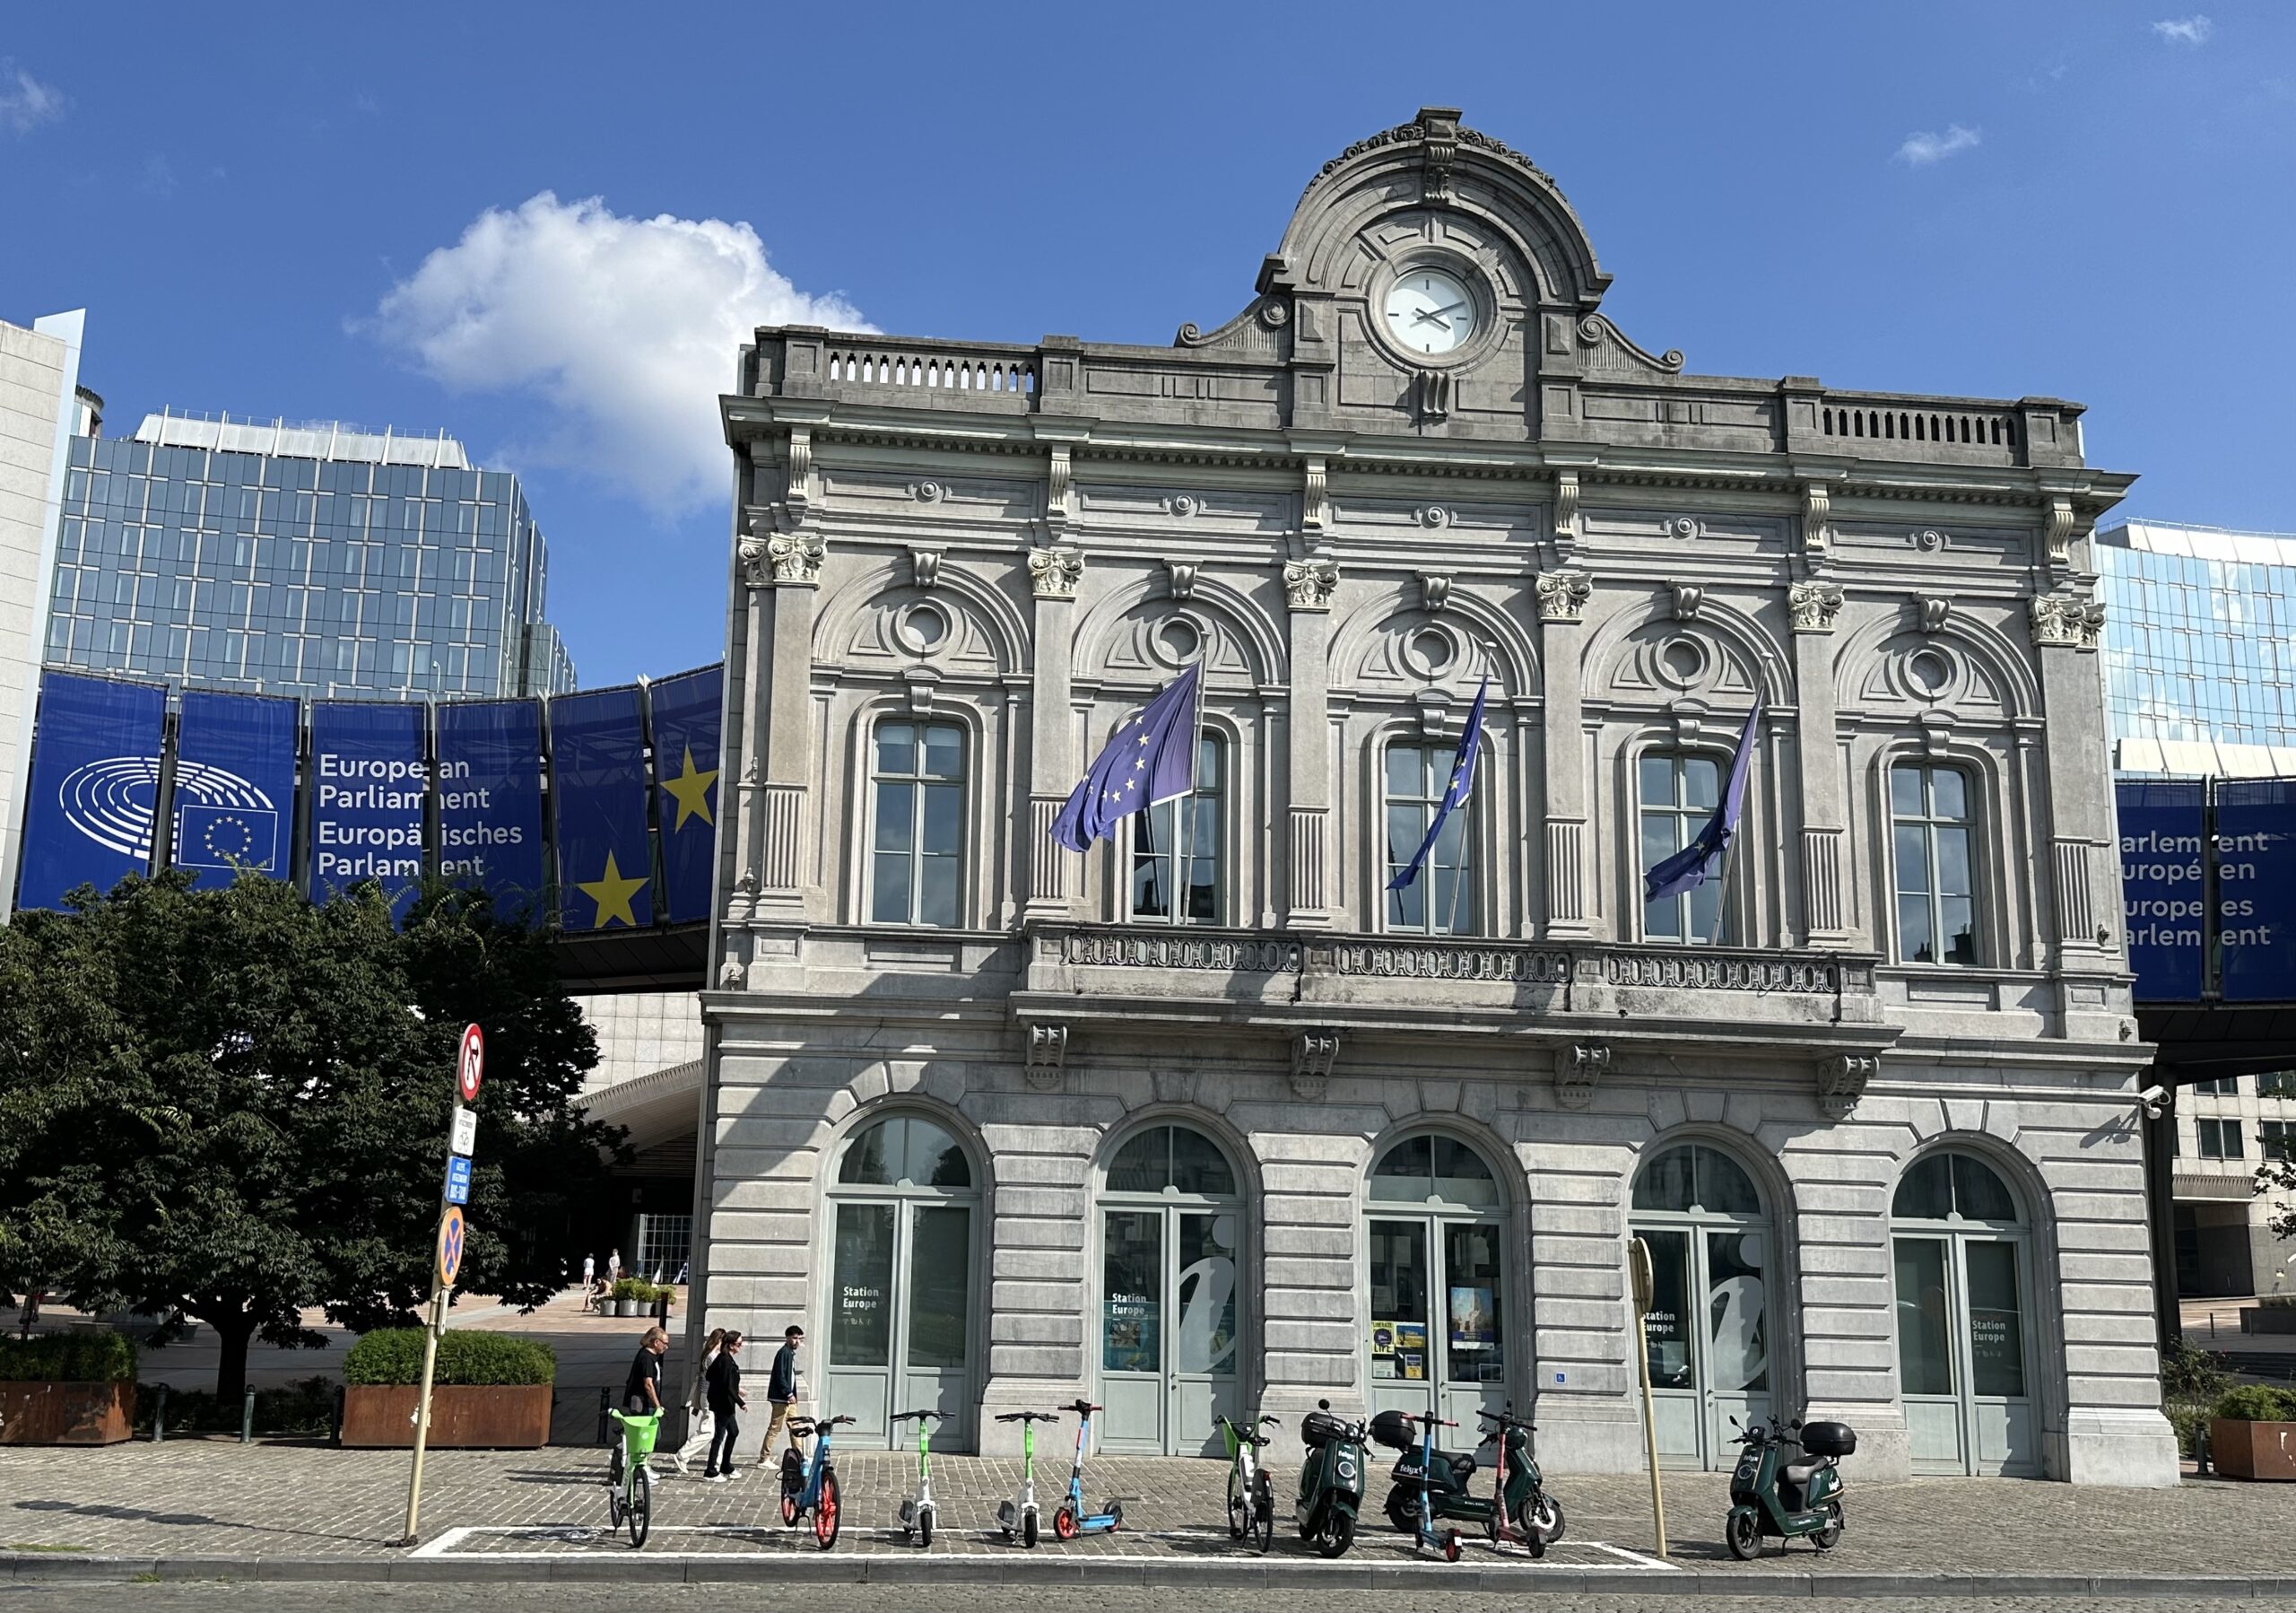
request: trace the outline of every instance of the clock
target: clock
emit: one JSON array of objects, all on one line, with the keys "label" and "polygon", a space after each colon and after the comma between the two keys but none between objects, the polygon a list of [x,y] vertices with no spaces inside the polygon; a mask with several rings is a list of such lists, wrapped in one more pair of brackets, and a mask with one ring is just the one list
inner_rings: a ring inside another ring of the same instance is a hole
[{"label": "clock", "polygon": [[1476,332],[1477,312],[1473,294],[1458,277],[1439,269],[1415,267],[1400,274],[1387,292],[1383,312],[1390,336],[1408,350],[1430,356],[1445,354],[1458,349]]}]

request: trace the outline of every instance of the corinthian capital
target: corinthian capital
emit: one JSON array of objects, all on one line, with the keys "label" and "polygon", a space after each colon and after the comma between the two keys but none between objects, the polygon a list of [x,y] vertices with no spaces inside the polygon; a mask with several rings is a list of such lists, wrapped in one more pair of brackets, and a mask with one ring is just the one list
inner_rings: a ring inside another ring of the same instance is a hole
[{"label": "corinthian capital", "polygon": [[1584,607],[1591,597],[1591,582],[1584,573],[1576,571],[1563,570],[1538,573],[1535,580],[1538,620],[1548,623],[1576,623],[1583,620]]}]

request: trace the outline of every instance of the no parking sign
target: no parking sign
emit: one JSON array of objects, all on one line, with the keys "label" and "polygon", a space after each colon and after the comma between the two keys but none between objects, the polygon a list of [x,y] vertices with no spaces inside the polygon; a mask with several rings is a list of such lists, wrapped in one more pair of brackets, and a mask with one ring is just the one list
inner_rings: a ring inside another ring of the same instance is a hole
[{"label": "no parking sign", "polygon": [[437,1251],[437,1277],[441,1288],[451,1288],[455,1285],[464,1249],[466,1225],[464,1209],[458,1205],[450,1205],[446,1208],[440,1222]]}]

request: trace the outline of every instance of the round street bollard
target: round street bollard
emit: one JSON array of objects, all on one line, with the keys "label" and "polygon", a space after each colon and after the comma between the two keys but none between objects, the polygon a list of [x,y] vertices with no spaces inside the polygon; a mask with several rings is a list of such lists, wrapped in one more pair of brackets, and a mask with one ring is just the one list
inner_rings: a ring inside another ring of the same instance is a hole
[{"label": "round street bollard", "polygon": [[163,1438],[168,1386],[164,1383],[156,1385],[152,1436],[152,1443],[160,1443]]},{"label": "round street bollard", "polygon": [[256,1400],[256,1389],[250,1384],[244,1388],[242,1423],[239,1443],[246,1444],[251,1442]]}]

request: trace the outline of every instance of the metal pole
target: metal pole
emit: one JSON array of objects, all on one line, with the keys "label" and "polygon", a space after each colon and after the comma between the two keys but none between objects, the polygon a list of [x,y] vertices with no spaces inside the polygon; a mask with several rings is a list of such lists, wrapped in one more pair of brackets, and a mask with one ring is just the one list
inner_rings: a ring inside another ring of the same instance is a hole
[{"label": "metal pole", "polygon": [[[416,1544],[422,1483],[426,1450],[437,1345],[445,1317],[445,1291],[434,1275],[434,1282],[429,1304],[430,1316],[425,1330],[424,1352],[415,1417],[415,1427],[409,1494],[403,1537],[396,1543],[404,1548]],[[440,1220],[442,1232],[446,1213],[442,1207]]]},{"label": "metal pole", "polygon": [[1639,1236],[1630,1241],[1630,1272],[1637,1323],[1642,1417],[1652,1498],[1657,1556],[1663,1559],[1668,1555],[1655,1423],[1655,1408],[1649,1369],[1648,1313],[1655,1295],[1655,1275],[1648,1244]]},{"label": "metal pole", "polygon": [[244,1387],[240,1442],[244,1444],[251,1443],[257,1391],[251,1383]]}]

